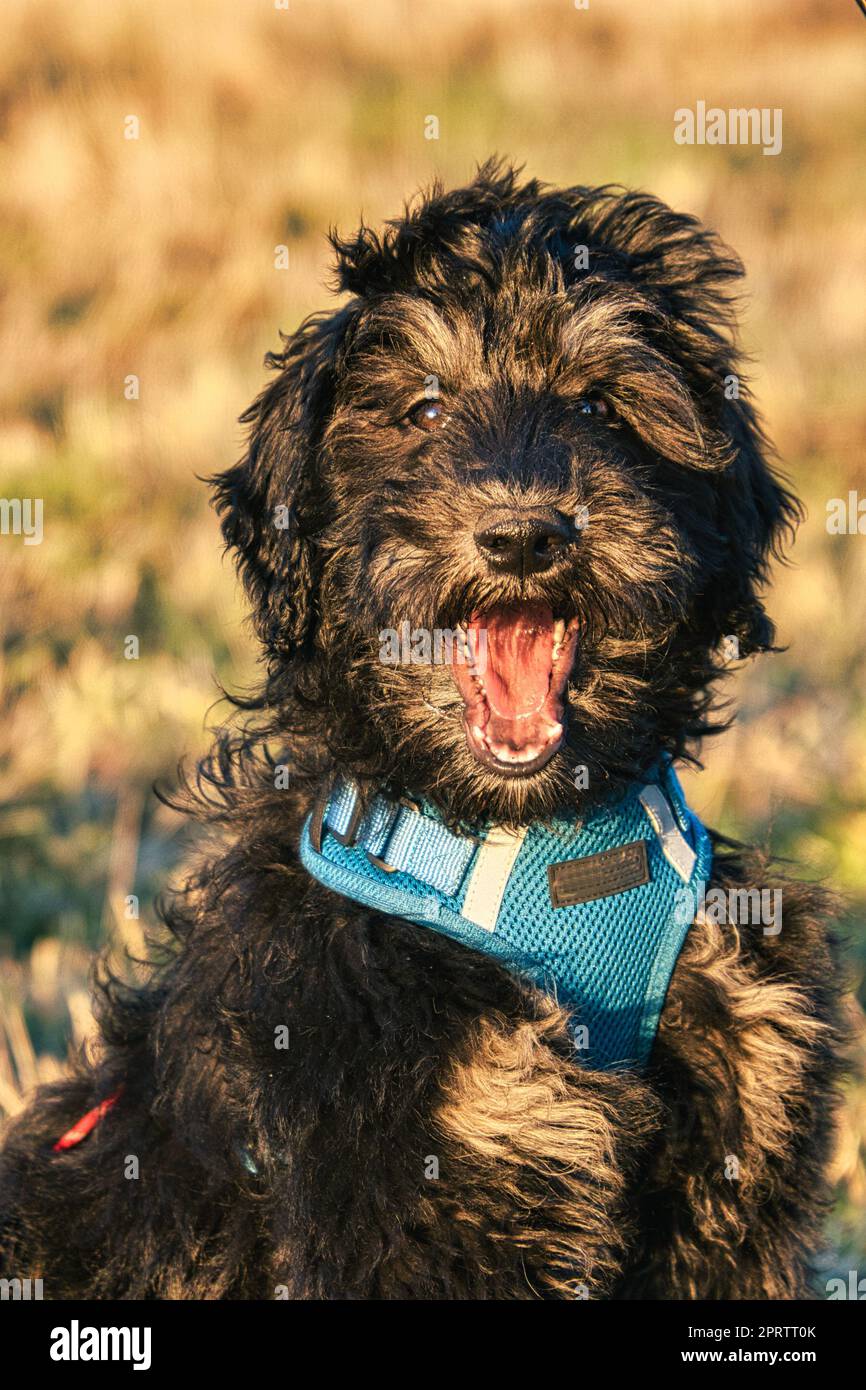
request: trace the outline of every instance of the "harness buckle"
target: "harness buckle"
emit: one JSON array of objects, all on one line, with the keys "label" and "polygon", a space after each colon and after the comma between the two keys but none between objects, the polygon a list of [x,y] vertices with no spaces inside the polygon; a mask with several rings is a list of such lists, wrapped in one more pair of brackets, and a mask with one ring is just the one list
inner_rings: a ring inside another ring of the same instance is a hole
[{"label": "harness buckle", "polygon": [[396,868],[388,864],[378,857],[369,851],[364,850],[366,857],[372,865],[389,874],[397,872]]},{"label": "harness buckle", "polygon": [[[380,857],[365,849],[367,858],[371,864],[383,871],[390,874],[398,871],[396,867],[387,863]],[[404,795],[400,797],[397,804],[411,811],[416,814],[422,814],[420,806]]]},{"label": "harness buckle", "polygon": [[343,847],[350,848],[354,845],[363,817],[361,798],[357,787],[351,787],[352,800],[347,823],[342,829],[338,829],[327,822],[327,814],[335,794],[334,784],[327,782],[320,789],[313,807],[309,828],[310,842],[317,853],[322,854],[322,838],[325,828]]},{"label": "harness buckle", "polygon": [[363,817],[363,809],[360,794],[356,791],[355,798],[351,811],[349,821],[345,829],[341,831],[328,827],[329,831],[338,842],[346,848],[350,848],[354,845]]}]

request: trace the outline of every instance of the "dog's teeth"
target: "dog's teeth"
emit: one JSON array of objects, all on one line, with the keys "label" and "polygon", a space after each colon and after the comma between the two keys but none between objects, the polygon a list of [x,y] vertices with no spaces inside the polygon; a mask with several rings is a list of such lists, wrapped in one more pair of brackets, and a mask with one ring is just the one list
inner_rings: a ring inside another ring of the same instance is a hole
[{"label": "dog's teeth", "polygon": [[553,633],[553,640],[554,648],[560,647],[564,640],[566,628],[564,620],[560,619],[554,624]]}]

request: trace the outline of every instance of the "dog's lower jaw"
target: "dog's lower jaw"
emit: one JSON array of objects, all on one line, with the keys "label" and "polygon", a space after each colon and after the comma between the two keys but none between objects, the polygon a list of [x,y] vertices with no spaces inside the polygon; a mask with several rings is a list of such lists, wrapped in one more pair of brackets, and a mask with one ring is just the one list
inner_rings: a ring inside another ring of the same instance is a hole
[{"label": "dog's lower jaw", "polygon": [[565,737],[565,723],[560,721],[549,726],[549,732],[541,744],[530,744],[527,748],[499,757],[485,736],[483,726],[473,720],[473,712],[468,709],[463,718],[464,732],[468,748],[482,766],[505,779],[526,779],[541,771],[561,748]]}]

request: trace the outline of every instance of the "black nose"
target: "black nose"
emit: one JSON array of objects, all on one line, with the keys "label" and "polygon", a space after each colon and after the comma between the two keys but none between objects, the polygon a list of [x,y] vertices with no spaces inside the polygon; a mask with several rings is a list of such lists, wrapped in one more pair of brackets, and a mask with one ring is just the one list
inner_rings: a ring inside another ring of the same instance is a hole
[{"label": "black nose", "polygon": [[573,535],[566,521],[555,512],[516,511],[510,512],[496,508],[482,515],[474,534],[476,546],[489,565],[500,572],[517,575],[522,578],[546,571],[572,542]]}]

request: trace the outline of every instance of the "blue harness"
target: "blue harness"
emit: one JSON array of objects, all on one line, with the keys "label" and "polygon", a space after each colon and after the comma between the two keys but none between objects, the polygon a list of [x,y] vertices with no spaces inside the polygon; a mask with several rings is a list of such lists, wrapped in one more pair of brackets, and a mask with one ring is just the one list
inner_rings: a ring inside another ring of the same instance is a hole
[{"label": "blue harness", "polygon": [[595,804],[580,818],[571,813],[512,832],[493,825],[474,837],[452,833],[432,809],[375,795],[364,806],[356,786],[341,780],[323,805],[305,821],[299,855],[308,872],[333,891],[383,913],[426,926],[499,961],[570,1009],[575,1045],[589,1065],[602,1069],[647,1064],[672,971],[710,872],[713,851],[707,831],[687,805],[674,769],[667,763],[643,784],[635,784],[617,801]]}]

